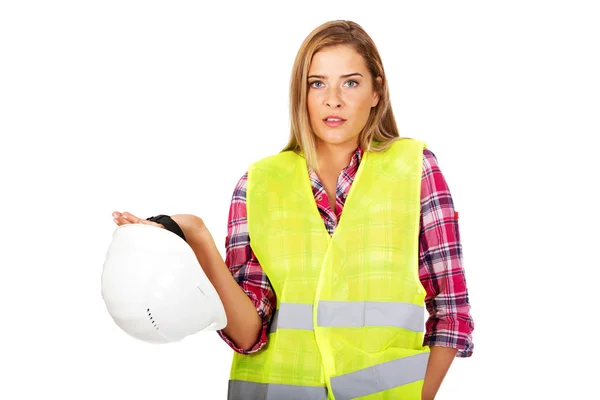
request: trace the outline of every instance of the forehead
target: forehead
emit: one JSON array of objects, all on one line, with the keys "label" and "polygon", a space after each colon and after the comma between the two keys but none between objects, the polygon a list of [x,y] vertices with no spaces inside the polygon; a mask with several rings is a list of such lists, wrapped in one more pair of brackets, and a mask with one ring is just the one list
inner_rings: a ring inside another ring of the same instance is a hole
[{"label": "forehead", "polygon": [[314,54],[309,70],[309,75],[314,74],[319,75],[334,76],[346,74],[354,72],[359,72],[365,75],[367,68],[365,61],[360,54],[355,51],[351,46],[342,45],[331,47],[327,47]]}]

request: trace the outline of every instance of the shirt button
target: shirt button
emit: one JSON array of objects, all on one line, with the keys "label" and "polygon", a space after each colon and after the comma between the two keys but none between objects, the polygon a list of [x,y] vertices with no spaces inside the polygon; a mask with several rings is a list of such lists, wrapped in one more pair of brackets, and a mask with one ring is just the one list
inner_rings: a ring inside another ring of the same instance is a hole
[{"label": "shirt button", "polygon": [[343,195],[342,195],[345,200],[347,197],[347,193],[343,193]]},{"label": "shirt button", "polygon": [[321,201],[322,200],[322,196],[320,194],[317,198],[317,201]]}]

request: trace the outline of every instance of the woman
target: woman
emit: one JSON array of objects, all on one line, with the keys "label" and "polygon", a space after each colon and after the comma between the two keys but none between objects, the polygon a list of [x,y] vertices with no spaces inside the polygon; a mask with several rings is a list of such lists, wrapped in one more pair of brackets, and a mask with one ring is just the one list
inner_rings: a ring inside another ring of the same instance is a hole
[{"label": "woman", "polygon": [[[229,399],[351,399],[366,396],[370,399],[433,399],[455,356],[470,357],[473,348],[471,337],[473,326],[464,275],[458,224],[449,191],[433,153],[419,140],[400,138],[391,107],[386,77],[376,45],[360,26],[350,21],[332,21],[319,26],[306,38],[296,57],[291,82],[291,130],[289,142],[282,152],[254,163],[237,184],[230,209],[226,261],[222,260],[214,241],[199,216],[179,215],[144,220],[127,213],[113,213],[116,224],[141,223],[178,226],[222,299],[229,323],[219,334],[235,350],[229,389]],[[429,312],[429,319],[424,322],[424,306]]]}]

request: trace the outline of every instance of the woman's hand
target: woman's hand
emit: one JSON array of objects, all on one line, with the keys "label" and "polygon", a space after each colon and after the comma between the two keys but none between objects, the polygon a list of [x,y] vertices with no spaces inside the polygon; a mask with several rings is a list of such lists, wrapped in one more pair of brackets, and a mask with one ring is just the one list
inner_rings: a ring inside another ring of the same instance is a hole
[{"label": "woman's hand", "polygon": [[112,213],[113,221],[119,226],[127,224],[143,224],[155,226],[159,227],[164,229],[165,227],[161,224],[141,218],[139,218],[128,212],[121,213],[116,211]]},{"label": "woman's hand", "polygon": [[[224,333],[239,347],[248,350],[255,346],[260,337],[262,326],[262,320],[250,298],[233,277],[223,259],[209,231],[201,218],[190,214],[177,214],[170,216],[181,228],[201,267],[219,295],[225,309],[227,317],[227,325],[224,329]],[[164,229],[164,225],[136,217],[128,212],[113,212],[114,221],[117,225],[132,224],[138,223],[158,226]]]},{"label": "woman's hand", "polygon": [[[194,215],[188,214],[177,214],[169,216],[182,230],[188,243],[195,242],[199,242],[204,245],[213,240],[202,219]],[[159,223],[140,218],[128,212],[121,213],[116,211],[112,213],[113,221],[119,226],[127,224],[143,224],[155,226],[165,229],[163,225]]]}]

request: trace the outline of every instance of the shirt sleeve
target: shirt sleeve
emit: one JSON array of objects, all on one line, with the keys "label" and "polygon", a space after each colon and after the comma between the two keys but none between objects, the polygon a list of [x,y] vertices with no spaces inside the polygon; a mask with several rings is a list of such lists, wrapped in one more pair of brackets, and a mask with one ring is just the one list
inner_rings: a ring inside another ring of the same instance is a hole
[{"label": "shirt sleeve", "polygon": [[225,241],[226,250],[225,263],[233,277],[254,304],[262,321],[262,328],[259,339],[253,347],[247,351],[236,346],[234,342],[221,330],[217,332],[225,342],[235,351],[241,354],[250,354],[260,351],[267,343],[270,323],[276,303],[275,293],[266,275],[260,265],[250,246],[250,242],[247,221],[246,194],[247,173],[245,173],[239,181],[234,190],[230,207],[228,221],[227,237]]},{"label": "shirt sleeve", "polygon": [[470,305],[464,270],[458,222],[458,212],[456,212],[448,185],[440,169],[435,155],[428,149],[424,149],[424,159],[421,192],[421,218],[419,268],[420,279],[426,291],[425,305],[429,314],[424,339],[424,345],[429,346],[452,347],[458,350],[457,357],[471,357],[473,350],[472,334],[475,324],[470,314]]}]

